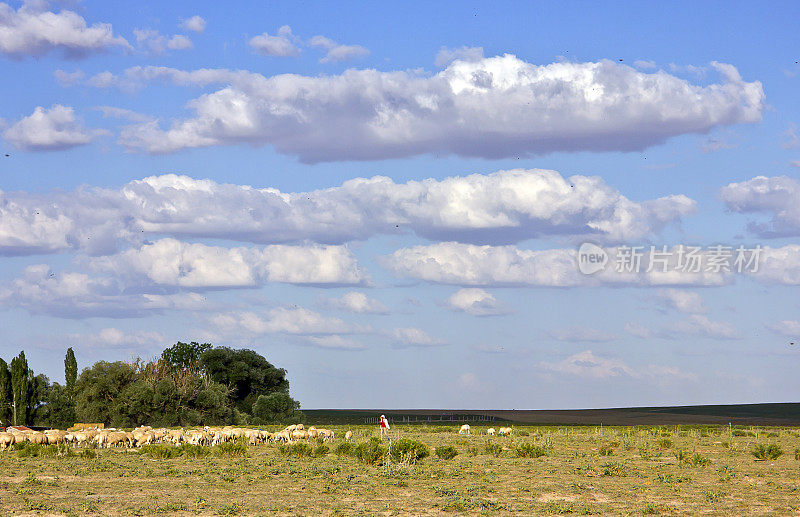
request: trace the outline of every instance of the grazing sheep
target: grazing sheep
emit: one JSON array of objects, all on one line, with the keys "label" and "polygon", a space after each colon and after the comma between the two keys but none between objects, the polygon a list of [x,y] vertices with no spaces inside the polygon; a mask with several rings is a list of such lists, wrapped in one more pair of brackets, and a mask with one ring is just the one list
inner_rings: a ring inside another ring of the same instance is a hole
[{"label": "grazing sheep", "polygon": [[494,428],[489,428],[487,431],[487,435],[491,436],[495,436],[496,431],[495,430]]},{"label": "grazing sheep", "polygon": [[463,424],[459,430],[458,433],[460,435],[470,435],[471,433],[471,427],[467,424]]},{"label": "grazing sheep", "polygon": [[513,429],[510,427],[501,427],[499,430],[499,435],[502,436],[511,436]]},{"label": "grazing sheep", "polygon": [[6,432],[2,432],[0,435],[0,450],[5,450],[9,447],[14,445],[16,441],[14,434]]},{"label": "grazing sheep", "polygon": [[348,430],[345,434],[345,440],[349,442],[352,438],[353,434],[351,430]]}]

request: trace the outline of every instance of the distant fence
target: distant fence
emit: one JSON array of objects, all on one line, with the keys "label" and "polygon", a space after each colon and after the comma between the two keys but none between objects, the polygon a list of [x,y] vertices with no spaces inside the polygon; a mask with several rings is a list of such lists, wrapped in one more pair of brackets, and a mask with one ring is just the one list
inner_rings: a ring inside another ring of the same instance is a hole
[{"label": "distant fence", "polygon": [[[480,414],[453,414],[431,415],[397,415],[385,414],[391,423],[395,423],[399,424],[406,423],[428,423],[451,422],[493,422],[501,420],[494,415]],[[378,424],[381,417],[367,417],[363,420],[365,424]]]}]

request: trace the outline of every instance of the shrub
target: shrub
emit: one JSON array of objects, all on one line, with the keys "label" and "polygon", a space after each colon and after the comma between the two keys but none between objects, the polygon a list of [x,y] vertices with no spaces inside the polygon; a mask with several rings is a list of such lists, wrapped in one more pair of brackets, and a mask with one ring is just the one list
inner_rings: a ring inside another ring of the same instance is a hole
[{"label": "shrub", "polygon": [[349,455],[353,455],[355,449],[354,445],[348,442],[342,442],[336,447],[335,452],[338,456]]},{"label": "shrub", "polygon": [[19,457],[38,457],[41,453],[42,448],[40,445],[25,441],[23,442],[18,442],[13,445],[13,449]]},{"label": "shrub", "polygon": [[687,459],[686,463],[692,466],[706,466],[712,462],[706,457],[699,453],[696,453]]},{"label": "shrub", "polygon": [[314,447],[313,456],[316,457],[323,457],[327,455],[329,453],[330,449],[328,446],[324,445],[320,445],[315,448]]},{"label": "shrub", "polygon": [[795,460],[796,460],[800,461],[800,448],[795,448],[794,453]]},{"label": "shrub", "polygon": [[772,460],[776,459],[782,455],[783,453],[782,449],[776,444],[771,444],[767,446],[763,444],[757,444],[751,454],[758,460]]},{"label": "shrub", "polygon": [[185,443],[178,447],[180,453],[184,456],[192,458],[200,458],[205,457],[211,454],[211,449],[207,447],[199,445],[195,445],[187,443]]},{"label": "shrub", "polygon": [[302,442],[296,442],[296,443],[280,445],[279,450],[283,455],[289,456],[295,456],[299,458],[305,456],[312,456],[314,452],[312,448],[309,444]]},{"label": "shrub", "polygon": [[497,457],[499,457],[502,453],[502,447],[498,444],[491,444],[491,443],[486,445],[485,450],[486,454],[491,454]]},{"label": "shrub", "polygon": [[609,445],[602,445],[599,450],[599,454],[602,456],[609,456],[613,455],[613,448]]},{"label": "shrub", "polygon": [[382,458],[386,452],[386,448],[381,445],[379,440],[373,437],[369,441],[358,444],[354,450],[354,454],[357,459],[363,463],[370,465],[374,464]]},{"label": "shrub", "polygon": [[439,446],[435,448],[435,454],[441,459],[446,460],[450,460],[457,456],[458,452],[456,448],[452,446]]},{"label": "shrub", "polygon": [[94,459],[98,456],[96,450],[92,449],[85,449],[78,455],[81,457],[87,459]]},{"label": "shrub", "polygon": [[623,464],[615,462],[609,462],[601,466],[601,475],[610,477],[615,476],[625,476],[625,467]]},{"label": "shrub", "polygon": [[237,441],[238,442],[225,442],[221,443],[214,448],[215,453],[220,456],[239,456],[244,457],[247,453],[247,445],[241,442]]},{"label": "shrub", "polygon": [[669,449],[673,448],[674,444],[673,444],[672,440],[671,440],[667,438],[663,438],[657,442],[660,447],[664,449]]},{"label": "shrub", "polygon": [[739,430],[735,430],[731,433],[736,437],[756,437],[755,433],[748,431]]},{"label": "shrub", "polygon": [[524,430],[519,429],[515,431],[518,436],[525,437],[529,436],[529,432]]},{"label": "shrub", "polygon": [[534,458],[538,458],[546,455],[546,451],[543,447],[529,443],[523,443],[515,447],[515,453],[517,457]]},{"label": "shrub", "polygon": [[412,461],[416,461],[421,460],[430,455],[430,449],[421,442],[414,440],[403,438],[391,444],[390,452],[392,460],[397,461],[407,458]]},{"label": "shrub", "polygon": [[162,444],[152,444],[143,446],[140,451],[140,454],[147,455],[153,458],[164,459],[174,458],[181,455],[182,450],[178,447]]}]

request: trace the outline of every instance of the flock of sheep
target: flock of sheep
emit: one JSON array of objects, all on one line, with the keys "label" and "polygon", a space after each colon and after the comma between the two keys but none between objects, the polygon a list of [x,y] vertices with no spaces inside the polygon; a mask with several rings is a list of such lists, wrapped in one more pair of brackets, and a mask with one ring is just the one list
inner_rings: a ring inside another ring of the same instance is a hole
[{"label": "flock of sheep", "polygon": [[[489,428],[487,431],[487,435],[491,436],[495,436],[497,434],[500,436],[511,436],[514,430],[510,427],[500,427],[497,431],[493,428]],[[457,434],[464,435],[472,435],[471,428],[467,423],[461,426]]]},{"label": "flock of sheep", "polygon": [[11,429],[7,432],[0,433],[0,450],[4,450],[17,443],[28,442],[41,445],[60,444],[84,445],[95,444],[99,447],[139,447],[156,443],[166,443],[177,445],[188,443],[193,445],[214,446],[224,442],[231,442],[243,437],[252,445],[268,442],[282,443],[319,438],[326,441],[334,438],[334,431],[312,427],[306,428],[301,424],[287,426],[283,431],[272,433],[257,429],[236,428],[229,426],[220,428],[210,427],[199,429],[154,429],[148,426],[143,426],[127,432],[114,429],[89,428],[76,431],[48,430],[43,432]]},{"label": "flock of sheep", "polygon": [[[54,429],[42,432],[26,430],[22,431],[11,428],[8,432],[0,432],[0,450],[5,450],[16,443],[27,442],[42,445],[59,444],[84,445],[95,444],[99,447],[139,447],[156,443],[166,443],[176,445],[186,443],[194,445],[215,446],[221,443],[235,441],[243,437],[251,446],[268,442],[275,443],[290,443],[302,440],[314,439],[331,440],[336,436],[333,430],[311,427],[306,428],[303,424],[292,424],[280,431],[272,433],[258,429],[246,429],[229,426],[223,427],[207,427],[200,429],[154,429],[148,426],[142,426],[128,432],[114,429],[87,428],[75,431],[66,431]],[[487,429],[487,436],[510,436],[513,431],[511,427],[500,427],[497,433],[494,428]],[[469,435],[473,432],[468,424],[463,424],[457,433],[461,435]],[[352,439],[353,432],[348,430],[344,437],[347,442]]]}]

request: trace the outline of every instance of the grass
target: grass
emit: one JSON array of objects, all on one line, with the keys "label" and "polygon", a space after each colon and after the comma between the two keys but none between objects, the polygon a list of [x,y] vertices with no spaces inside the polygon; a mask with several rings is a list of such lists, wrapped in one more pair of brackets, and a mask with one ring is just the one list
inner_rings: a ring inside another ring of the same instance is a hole
[{"label": "grass", "polygon": [[[283,447],[271,444],[252,446],[236,442],[211,448],[158,444],[142,450],[65,448],[25,445],[0,454],[0,514],[113,515],[320,515],[532,515],[796,515],[798,463],[793,452],[800,447],[797,429],[747,427],[752,436],[736,436],[728,426],[645,426],[629,427],[551,426],[515,426],[514,437],[487,437],[483,426],[473,425],[473,436],[458,436],[456,427],[447,432],[436,426],[393,425],[391,454],[386,440],[369,439],[378,433],[373,426],[347,426],[357,437],[356,444],[342,441],[343,428],[332,426],[338,438],[324,444],[313,442]],[[613,448],[613,456],[602,456],[597,453],[604,444]],[[458,453],[444,461],[438,451],[450,449]],[[770,461],[753,461],[761,449]],[[789,453],[775,456],[775,448]]]}]

